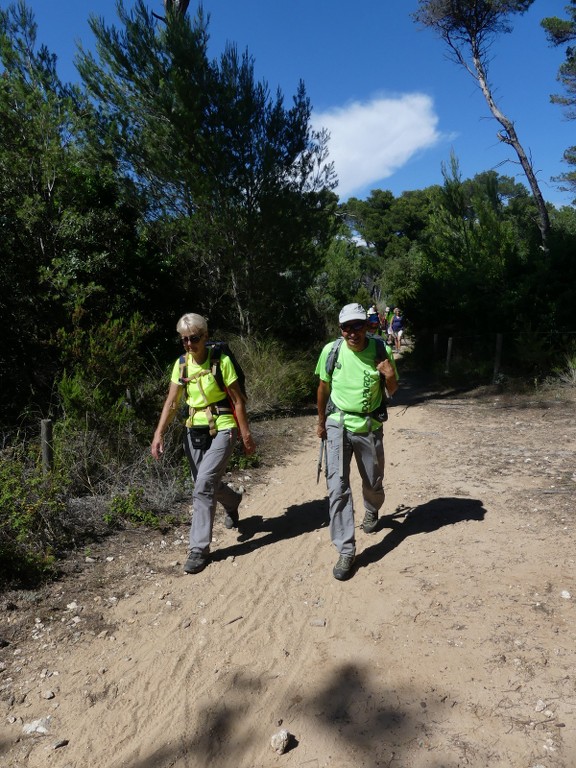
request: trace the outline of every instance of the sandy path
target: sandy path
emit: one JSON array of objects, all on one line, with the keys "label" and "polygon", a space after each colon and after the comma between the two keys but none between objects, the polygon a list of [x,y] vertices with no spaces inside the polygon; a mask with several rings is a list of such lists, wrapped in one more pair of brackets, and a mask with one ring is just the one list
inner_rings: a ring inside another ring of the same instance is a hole
[{"label": "sandy path", "polygon": [[[324,484],[315,485],[317,446],[313,417],[297,419],[300,449],[245,498],[241,534],[215,525],[215,560],[203,573],[189,577],[180,572],[186,543],[158,537],[127,565],[121,588],[106,582],[97,600],[105,630],[65,643],[55,643],[46,629],[32,651],[22,649],[27,696],[20,706],[14,702],[0,724],[0,746],[12,766],[71,768],[230,768],[390,766],[394,768],[456,768],[460,766],[527,768],[576,765],[576,724],[574,538],[576,424],[572,405],[509,404],[498,400],[418,399],[407,389],[386,424],[387,496],[383,525],[375,535],[358,534],[357,572],[349,582],[335,582],[330,573],[337,556],[329,542]],[[294,734],[293,749],[280,757],[270,749],[270,737],[282,727]],[[19,738],[23,723],[50,714],[49,735]],[[48,687],[56,694],[52,701],[41,698]],[[359,501],[358,474],[354,472],[356,497]]]}]

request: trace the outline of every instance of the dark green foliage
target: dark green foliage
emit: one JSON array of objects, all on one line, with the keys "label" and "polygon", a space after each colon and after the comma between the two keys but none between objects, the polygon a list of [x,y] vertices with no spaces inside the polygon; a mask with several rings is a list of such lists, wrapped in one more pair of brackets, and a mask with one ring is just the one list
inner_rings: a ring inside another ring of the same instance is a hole
[{"label": "dark green foliage", "polygon": [[153,331],[153,326],[145,323],[138,312],[126,320],[109,316],[100,326],[83,328],[84,312],[75,313],[75,322],[71,331],[59,330],[58,341],[66,369],[59,384],[59,391],[64,412],[68,418],[79,418],[83,421],[88,416],[101,420],[113,419],[125,424],[131,411],[137,406],[141,383],[147,373],[147,365],[140,351],[146,338]]},{"label": "dark green foliage", "polygon": [[453,36],[457,39],[469,43],[473,37],[483,44],[487,38],[495,34],[511,31],[510,21],[509,17],[513,14],[526,12],[535,0],[419,0],[419,8],[413,15],[416,21],[426,26],[432,26],[438,28],[445,36]]},{"label": "dark green foliage", "polygon": [[[565,60],[559,69],[558,78],[564,88],[564,94],[551,96],[551,100],[565,107],[567,116],[571,119],[576,118],[576,50],[573,45],[567,45]],[[565,8],[568,18],[548,17],[543,19],[541,23],[546,32],[549,41],[556,46],[572,43],[576,38],[576,0],[571,0]],[[576,170],[570,170],[560,176],[560,180],[567,183],[570,190],[576,190]],[[571,146],[565,151],[564,158],[570,166],[576,166],[576,146]]]},{"label": "dark green foliage", "polygon": [[0,279],[3,289],[0,298],[0,314],[3,330],[0,340],[0,370],[3,401],[0,407],[0,421],[13,420],[32,397],[44,410],[49,400],[53,377],[57,369],[57,355],[50,343],[56,328],[65,325],[74,307],[83,305],[95,321],[111,310],[125,311],[129,306],[130,288],[122,295],[115,289],[126,273],[126,258],[134,252],[133,242],[136,214],[132,204],[122,201],[112,169],[94,166],[94,157],[82,142],[79,130],[80,108],[85,119],[84,134],[88,130],[91,111],[75,90],[61,84],[55,72],[55,58],[43,46],[36,50],[36,27],[29,12],[22,3],[0,12],[0,169]]},{"label": "dark green foliage", "polygon": [[[290,335],[302,342],[316,337],[317,322],[306,293],[320,269],[333,229],[336,202],[332,169],[326,161],[326,135],[311,130],[311,106],[301,83],[289,107],[280,93],[272,98],[265,83],[255,83],[252,59],[229,46],[218,61],[210,61],[206,54],[207,26],[201,12],[192,20],[168,13],[167,24],[159,24],[140,2],[130,14],[120,7],[120,30],[93,19],[98,45],[97,57],[81,54],[79,64],[89,92],[59,83],[54,58],[43,46],[36,50],[36,28],[31,14],[22,3],[0,13],[0,166],[6,170],[0,176],[0,276],[4,288],[0,302],[3,333],[0,339],[0,423],[13,423],[27,406],[48,414],[53,402],[53,382],[60,379],[63,359],[59,349],[66,334],[77,335],[76,318],[82,314],[84,331],[101,326],[109,315],[127,318],[137,311],[157,328],[150,336],[150,352],[160,352],[163,362],[177,317],[191,309],[207,315],[212,328],[221,327],[243,333]],[[72,374],[67,360],[67,378],[62,381],[70,406],[84,383]],[[101,412],[110,401],[100,388],[91,396]]]},{"label": "dark green foliage", "polygon": [[333,172],[326,160],[326,136],[310,127],[311,107],[302,83],[288,108],[280,91],[272,99],[266,82],[255,82],[253,61],[247,53],[241,56],[230,44],[217,62],[207,57],[207,24],[200,10],[194,19],[170,17],[161,29],[140,1],[130,14],[120,8],[121,31],[94,18],[90,21],[98,42],[99,62],[92,55],[82,54],[78,65],[91,94],[98,99],[108,120],[119,126],[114,148],[122,163],[130,169],[145,195],[151,216],[172,234],[173,265],[181,277],[183,295],[197,297],[196,310],[217,318],[241,333],[285,333],[286,318],[290,327],[305,327],[307,311],[305,292],[318,269],[321,253],[332,232],[335,201]]},{"label": "dark green foliage", "polygon": [[240,470],[242,471],[253,468],[258,468],[261,464],[261,456],[257,453],[248,456],[244,454],[244,452],[240,444],[238,443],[232,455],[228,466],[229,470]]},{"label": "dark green foliage", "polygon": [[173,524],[174,519],[166,518],[161,519],[146,503],[143,490],[139,488],[130,488],[126,493],[114,495],[109,505],[109,510],[104,516],[105,521],[112,527],[118,527],[122,523],[129,523],[136,526],[144,526],[155,529],[161,528],[167,525]]},{"label": "dark green foliage", "polygon": [[63,522],[66,516],[66,502],[68,490],[67,478],[63,472],[56,472],[45,478],[32,453],[28,454],[20,448],[3,450],[0,459],[0,577],[0,585],[14,584],[32,586],[53,572],[55,556],[66,544],[67,532]]}]

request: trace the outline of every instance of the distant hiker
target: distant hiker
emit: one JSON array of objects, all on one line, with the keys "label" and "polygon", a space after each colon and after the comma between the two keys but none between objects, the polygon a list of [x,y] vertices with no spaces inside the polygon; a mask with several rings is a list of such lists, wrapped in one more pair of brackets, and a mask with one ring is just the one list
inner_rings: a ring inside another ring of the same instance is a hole
[{"label": "distant hiker", "polygon": [[368,311],[367,315],[368,329],[369,333],[375,335],[381,336],[382,333],[379,314],[377,309],[375,305],[372,305]]},{"label": "distant hiker", "polygon": [[395,348],[398,353],[401,349],[402,339],[404,332],[404,321],[401,310],[397,307],[394,310],[394,315],[391,322],[391,329],[394,340]]},{"label": "distant hiker", "polygon": [[330,537],[340,556],[332,572],[336,579],[345,580],[351,576],[355,555],[355,532],[353,502],[350,484],[350,465],[353,454],[362,479],[362,491],[365,512],[362,527],[365,533],[374,533],[378,523],[378,513],[384,502],[385,494],[383,486],[384,470],[383,423],[387,419],[385,386],[391,396],[396,391],[397,381],[392,352],[379,337],[367,337],[367,314],[361,304],[348,304],[340,311],[339,320],[342,338],[324,345],[315,370],[320,379],[317,394],[318,419],[317,436],[327,442],[327,476],[330,510]]},{"label": "distant hiker", "polygon": [[230,529],[238,525],[239,515],[238,508],[243,496],[221,480],[223,476],[240,430],[246,455],[254,454],[255,444],[251,435],[245,407],[245,397],[240,386],[237,373],[229,357],[222,352],[216,365],[213,361],[214,351],[208,343],[208,327],[204,317],[191,313],[181,317],[176,326],[186,352],[174,364],[169,389],[151,445],[151,454],[158,460],[164,449],[163,434],[175,415],[180,399],[184,397],[189,409],[184,440],[184,446],[194,482],[193,501],[193,514],[189,537],[190,547],[184,570],[188,573],[198,573],[208,565],[216,503],[220,502],[225,508],[225,526]]},{"label": "distant hiker", "polygon": [[385,336],[389,345],[394,346],[394,340],[391,329],[391,323],[394,316],[393,309],[388,306],[385,308],[384,319],[385,317],[384,324]]}]

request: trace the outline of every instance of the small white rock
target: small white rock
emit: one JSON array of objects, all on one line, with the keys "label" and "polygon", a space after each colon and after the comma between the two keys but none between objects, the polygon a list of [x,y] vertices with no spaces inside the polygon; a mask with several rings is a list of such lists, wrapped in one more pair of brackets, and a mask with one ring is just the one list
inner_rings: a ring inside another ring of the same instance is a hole
[{"label": "small white rock", "polygon": [[277,754],[281,754],[285,753],[290,741],[291,735],[286,729],[282,729],[272,736],[270,743],[272,748]]},{"label": "small white rock", "polygon": [[23,734],[32,734],[37,733],[43,735],[49,734],[50,717],[46,717],[24,724],[23,729]]},{"label": "small white rock", "polygon": [[564,599],[571,599],[571,594],[569,591],[565,590],[564,589],[561,593],[561,597]]}]

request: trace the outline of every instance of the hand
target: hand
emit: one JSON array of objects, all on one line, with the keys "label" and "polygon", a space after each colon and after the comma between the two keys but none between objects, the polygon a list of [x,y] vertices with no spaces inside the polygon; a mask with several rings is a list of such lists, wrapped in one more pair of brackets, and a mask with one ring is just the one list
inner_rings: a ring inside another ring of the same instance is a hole
[{"label": "hand", "polygon": [[246,435],[243,435],[242,439],[243,439],[244,454],[248,456],[255,454],[256,448],[255,441],[250,433]]},{"label": "hand", "polygon": [[320,422],[317,426],[317,437],[323,440],[327,439],[327,435],[326,426],[325,424],[320,424]]},{"label": "hand", "polygon": [[157,460],[159,460],[164,451],[163,439],[162,437],[158,438],[155,437],[152,442],[151,447],[151,453],[153,457]]},{"label": "hand", "polygon": [[383,375],[387,378],[394,375],[394,370],[389,360],[385,359],[387,360],[380,361],[376,367],[379,373]]}]

